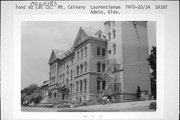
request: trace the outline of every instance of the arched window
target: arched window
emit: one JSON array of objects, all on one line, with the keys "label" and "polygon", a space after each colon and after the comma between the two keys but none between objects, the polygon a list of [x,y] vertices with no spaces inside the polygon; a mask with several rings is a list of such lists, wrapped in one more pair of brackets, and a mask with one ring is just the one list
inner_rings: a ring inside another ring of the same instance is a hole
[{"label": "arched window", "polygon": [[106,64],[104,62],[102,65],[102,72],[105,72],[106,66]]},{"label": "arched window", "polygon": [[81,63],[80,67],[81,71],[81,75],[83,72],[83,65]]},{"label": "arched window", "polygon": [[99,61],[97,64],[97,72],[101,72],[101,63]]},{"label": "arched window", "polygon": [[84,65],[84,71],[87,72],[87,62],[85,62]]},{"label": "arched window", "polygon": [[77,66],[77,75],[79,75],[79,66]]},{"label": "arched window", "polygon": [[100,47],[97,47],[97,55],[100,55]]},{"label": "arched window", "polygon": [[84,50],[85,48],[85,58],[87,55],[87,46],[85,46]]}]

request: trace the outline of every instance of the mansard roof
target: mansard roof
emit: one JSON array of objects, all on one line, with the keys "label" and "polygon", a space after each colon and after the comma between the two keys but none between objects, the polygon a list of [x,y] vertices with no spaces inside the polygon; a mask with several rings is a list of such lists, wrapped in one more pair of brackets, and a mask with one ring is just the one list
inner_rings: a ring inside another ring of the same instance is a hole
[{"label": "mansard roof", "polygon": [[57,49],[53,49],[50,56],[48,64],[49,64],[53,62],[58,59],[62,59],[64,56],[64,51],[59,50]]},{"label": "mansard roof", "polygon": [[84,27],[80,27],[75,40],[73,46],[74,48],[81,43],[87,40],[87,38],[92,37],[98,38],[105,39],[105,36],[104,36],[102,31],[100,30],[98,30],[90,28]]}]

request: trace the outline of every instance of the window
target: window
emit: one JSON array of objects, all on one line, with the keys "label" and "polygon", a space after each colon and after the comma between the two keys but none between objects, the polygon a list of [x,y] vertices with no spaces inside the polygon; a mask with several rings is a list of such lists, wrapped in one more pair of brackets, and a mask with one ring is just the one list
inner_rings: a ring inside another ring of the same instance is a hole
[{"label": "window", "polygon": [[105,71],[106,66],[104,62],[102,65],[102,72],[106,72]]},{"label": "window", "polygon": [[102,81],[102,90],[105,90],[106,82],[107,81]]},{"label": "window", "polygon": [[87,46],[85,46],[85,58],[87,55]]},{"label": "window", "polygon": [[63,62],[63,69],[65,69],[65,62]]},{"label": "window", "polygon": [[80,92],[82,92],[82,83],[84,82],[80,81]]},{"label": "window", "polygon": [[62,81],[62,75],[60,75],[60,81]]},{"label": "window", "polygon": [[65,74],[63,74],[63,84],[65,79]]},{"label": "window", "polygon": [[116,85],[118,84],[114,84],[114,91],[118,90],[117,89],[117,86]]},{"label": "window", "polygon": [[78,93],[78,80],[76,83],[76,90]]},{"label": "window", "polygon": [[101,72],[101,63],[99,61],[97,64],[97,72]]},{"label": "window", "polygon": [[108,35],[110,41],[111,39],[111,33],[109,31]]},{"label": "window", "polygon": [[67,71],[67,76],[69,73],[69,66],[67,65],[66,67]]},{"label": "window", "polygon": [[81,63],[80,67],[81,71],[81,75],[83,72],[83,65]]},{"label": "window", "polygon": [[72,94],[72,84],[70,84],[70,91]]},{"label": "window", "polygon": [[87,62],[85,62],[84,65],[84,71],[87,72]]},{"label": "window", "polygon": [[100,55],[100,47],[97,47],[97,55]]},{"label": "window", "polygon": [[73,78],[73,71],[72,69],[70,75],[71,73],[71,81]]},{"label": "window", "polygon": [[108,53],[111,54],[111,50],[108,50]]},{"label": "window", "polygon": [[81,49],[81,60],[83,57],[83,49]]},{"label": "window", "polygon": [[102,56],[105,56],[105,48],[102,48]]},{"label": "window", "polygon": [[77,66],[77,75],[79,75],[79,66]]},{"label": "window", "polygon": [[84,91],[86,91],[87,84],[87,80],[85,78],[84,83]]},{"label": "window", "polygon": [[116,44],[114,42],[113,47],[113,54],[116,54]]},{"label": "window", "polygon": [[101,90],[100,89],[100,81],[98,79],[97,84],[97,91]]},{"label": "window", "polygon": [[118,66],[114,65],[114,72],[117,71],[117,67]]},{"label": "window", "polygon": [[54,93],[54,98],[56,98],[56,93]]},{"label": "window", "polygon": [[114,28],[113,30],[113,38],[117,37],[116,36],[116,32]]},{"label": "window", "polygon": [[77,51],[77,60],[79,60],[79,51]]},{"label": "window", "polygon": [[73,65],[73,56],[71,59],[71,65]]}]

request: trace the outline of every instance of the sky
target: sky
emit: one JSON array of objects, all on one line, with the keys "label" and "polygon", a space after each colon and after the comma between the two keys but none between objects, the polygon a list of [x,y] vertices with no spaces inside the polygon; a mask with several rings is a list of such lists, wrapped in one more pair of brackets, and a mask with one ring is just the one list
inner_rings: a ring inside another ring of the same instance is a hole
[{"label": "sky", "polygon": [[[90,27],[94,29],[99,29],[104,30],[104,21],[96,21],[82,22],[84,21],[76,22],[50,21],[25,21],[21,23],[21,87],[22,89],[33,83],[38,83],[36,84],[40,85],[44,82],[42,81],[48,80],[49,76],[49,68],[48,61],[53,48],[54,49],[67,50],[71,48],[78,32],[80,26],[86,27]],[[151,41],[149,41],[150,47],[155,44],[155,25],[156,27],[155,22],[149,22],[148,25],[148,33],[150,37]]]}]

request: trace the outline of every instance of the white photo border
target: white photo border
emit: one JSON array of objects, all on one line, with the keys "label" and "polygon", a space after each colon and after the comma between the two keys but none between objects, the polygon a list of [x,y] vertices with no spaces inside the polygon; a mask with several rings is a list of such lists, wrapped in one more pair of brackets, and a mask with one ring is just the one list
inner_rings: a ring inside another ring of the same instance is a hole
[{"label": "white photo border", "polygon": [[[91,119],[95,120],[100,119],[111,119],[109,120],[115,119],[113,120],[120,119],[163,119],[164,117],[164,88],[165,90],[164,83],[164,15],[160,14],[156,15],[148,14],[137,14],[115,15],[96,15],[74,14],[53,14],[55,15],[49,14],[41,14],[35,15],[25,14],[23,15],[14,15],[14,42],[13,65],[13,107],[14,119],[59,119],[57,120],[64,119]],[[157,110],[153,112],[22,112],[21,109],[20,96],[21,96],[20,92],[21,88],[21,22],[24,21],[155,21],[156,23],[156,34],[157,56],[157,106]]]}]

